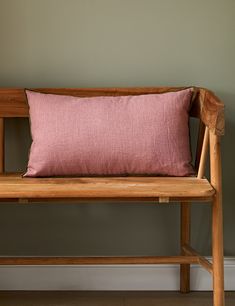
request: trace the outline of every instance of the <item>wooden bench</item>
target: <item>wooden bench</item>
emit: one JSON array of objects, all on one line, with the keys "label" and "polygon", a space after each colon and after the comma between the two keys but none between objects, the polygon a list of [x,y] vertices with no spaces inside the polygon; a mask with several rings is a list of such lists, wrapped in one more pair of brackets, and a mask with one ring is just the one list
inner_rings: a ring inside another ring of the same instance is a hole
[{"label": "wooden bench", "polygon": [[[89,200],[141,201],[152,201],[164,204],[175,201],[181,205],[181,254],[177,256],[167,256],[161,257],[157,256],[121,257],[0,257],[0,265],[63,264],[163,264],[167,263],[180,264],[180,292],[190,292],[190,264],[200,264],[213,275],[214,306],[224,306],[224,298],[223,251],[222,212],[221,169],[220,137],[224,132],[224,105],[211,91],[201,88],[196,88],[190,115],[199,119],[199,127],[195,165],[197,176],[193,177],[112,177],[68,178],[22,178],[20,173],[12,174],[4,172],[4,119],[8,117],[28,117],[28,107],[24,90],[12,88],[6,89],[1,88],[0,94],[0,201],[5,202],[17,202],[21,204],[28,204],[35,201],[66,200],[78,201]],[[212,239],[213,243],[212,250],[212,263],[195,251],[190,245],[190,205],[192,201],[199,202],[212,203]],[[79,96],[83,97],[94,96],[135,95],[143,94],[160,93],[185,89],[184,87],[171,88],[167,87],[159,88],[112,88],[90,89],[75,89],[41,88],[36,90],[40,92]],[[210,180],[204,177],[204,173],[208,148],[210,148]]]}]

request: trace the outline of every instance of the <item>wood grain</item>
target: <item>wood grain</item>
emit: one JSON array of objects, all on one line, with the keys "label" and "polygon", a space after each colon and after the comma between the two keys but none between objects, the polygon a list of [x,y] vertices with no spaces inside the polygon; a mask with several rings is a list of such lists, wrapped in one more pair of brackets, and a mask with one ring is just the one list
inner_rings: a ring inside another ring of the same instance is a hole
[{"label": "wood grain", "polygon": [[[221,135],[224,133],[224,104],[209,90],[202,88],[193,87],[196,93],[193,102],[193,106],[190,115],[199,118],[216,134]],[[137,95],[169,92],[182,90],[190,87],[139,87],[135,88],[31,88],[31,90],[46,93],[77,96],[78,97],[110,96],[125,95]],[[0,117],[28,117],[29,111],[26,97],[24,89],[20,88],[0,88]]]},{"label": "wood grain", "polygon": [[225,123],[224,112],[224,103],[211,91],[207,89],[203,88],[197,88],[198,92],[192,107],[191,112],[191,116],[200,118],[203,123],[215,134],[220,136],[224,134]]},{"label": "wood grain", "polygon": [[224,306],[224,269],[223,246],[223,223],[222,200],[222,181],[221,158],[220,141],[220,137],[210,132],[210,157],[211,183],[214,188],[216,192],[213,202],[212,209],[212,248],[213,270],[213,286],[214,306]]},{"label": "wood grain", "polygon": [[97,198],[157,198],[161,197],[174,198],[183,198],[192,197],[200,199],[200,197],[211,200],[214,194],[214,190],[207,179],[198,179],[194,177],[104,177],[58,178],[23,178],[18,174],[14,175],[0,175],[0,198],[15,198],[19,199],[26,198],[51,198],[55,199],[60,198],[88,198],[92,199]]},{"label": "wood grain", "polygon": [[203,178],[205,171],[207,157],[209,141],[209,129],[207,126],[205,129],[204,135],[202,148],[201,153],[199,165],[197,178],[199,179]]}]

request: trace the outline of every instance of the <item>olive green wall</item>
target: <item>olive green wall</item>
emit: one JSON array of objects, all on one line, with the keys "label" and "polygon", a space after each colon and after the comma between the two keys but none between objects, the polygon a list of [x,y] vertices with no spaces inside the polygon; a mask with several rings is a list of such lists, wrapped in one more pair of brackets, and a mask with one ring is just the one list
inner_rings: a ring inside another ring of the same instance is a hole
[{"label": "olive green wall", "polygon": [[[234,167],[235,145],[234,141],[235,119],[235,33],[235,0],[229,0],[170,0],[0,0],[0,87],[79,87],[124,86],[195,85],[211,88],[226,102],[226,135],[222,142],[223,156],[224,214],[225,226],[225,255],[235,256],[235,238]],[[55,205],[41,204],[22,206],[2,204],[0,208],[0,254],[51,254],[157,254],[174,253],[178,251],[179,221],[179,206],[174,205],[164,206],[141,204],[85,204],[79,205]],[[24,169],[27,157],[27,150],[23,146],[29,147],[30,140],[27,121],[14,119],[6,121],[7,133],[6,153],[8,170]],[[193,208],[193,245],[206,254],[210,254],[210,206],[195,204]]]}]

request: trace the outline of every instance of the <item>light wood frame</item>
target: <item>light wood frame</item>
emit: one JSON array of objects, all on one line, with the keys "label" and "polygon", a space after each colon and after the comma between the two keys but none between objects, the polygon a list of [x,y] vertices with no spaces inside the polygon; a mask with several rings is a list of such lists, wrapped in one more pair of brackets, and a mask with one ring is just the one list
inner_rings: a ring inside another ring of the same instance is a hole
[{"label": "light wood frame", "polygon": [[[199,118],[200,123],[196,156],[195,167],[198,172],[198,179],[203,178],[205,169],[208,147],[209,145],[210,153],[210,182],[215,191],[212,201],[212,263],[195,251],[190,245],[190,213],[191,199],[187,197],[187,190],[183,201],[180,202],[181,208],[181,255],[177,256],[168,256],[160,257],[156,256],[148,257],[143,256],[137,257],[0,257],[0,265],[25,265],[36,264],[40,265],[51,264],[59,265],[64,264],[163,264],[167,263],[176,264],[180,264],[180,292],[185,293],[190,291],[190,264],[199,264],[212,274],[213,280],[213,286],[214,306],[224,306],[224,275],[223,252],[223,228],[222,205],[222,186],[220,136],[224,134],[224,104],[208,89],[194,87],[194,96],[193,103],[190,115]],[[4,118],[9,117],[28,117],[28,107],[24,90],[20,88],[2,88],[0,91],[0,173],[4,173]],[[107,88],[85,89],[51,88],[41,88],[32,90],[46,93],[50,93],[79,96],[95,96],[132,95],[158,93],[181,90],[187,87],[154,87],[152,88]],[[163,197],[158,201],[164,203],[169,201],[169,197]],[[28,199],[18,199],[18,203],[29,203]],[[127,200],[120,197],[119,200]]]}]

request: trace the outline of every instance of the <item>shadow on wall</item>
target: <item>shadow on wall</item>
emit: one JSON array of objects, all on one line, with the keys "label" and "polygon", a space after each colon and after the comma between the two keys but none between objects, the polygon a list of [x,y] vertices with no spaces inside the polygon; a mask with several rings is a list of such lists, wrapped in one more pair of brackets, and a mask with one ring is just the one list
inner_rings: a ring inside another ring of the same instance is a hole
[{"label": "shadow on wall", "polygon": [[6,158],[5,163],[5,168],[7,172],[14,172],[18,171],[23,172],[25,171],[27,166],[28,156],[31,140],[29,125],[29,120],[26,118],[9,118],[5,120],[5,137],[6,141],[5,148],[5,154]]}]

